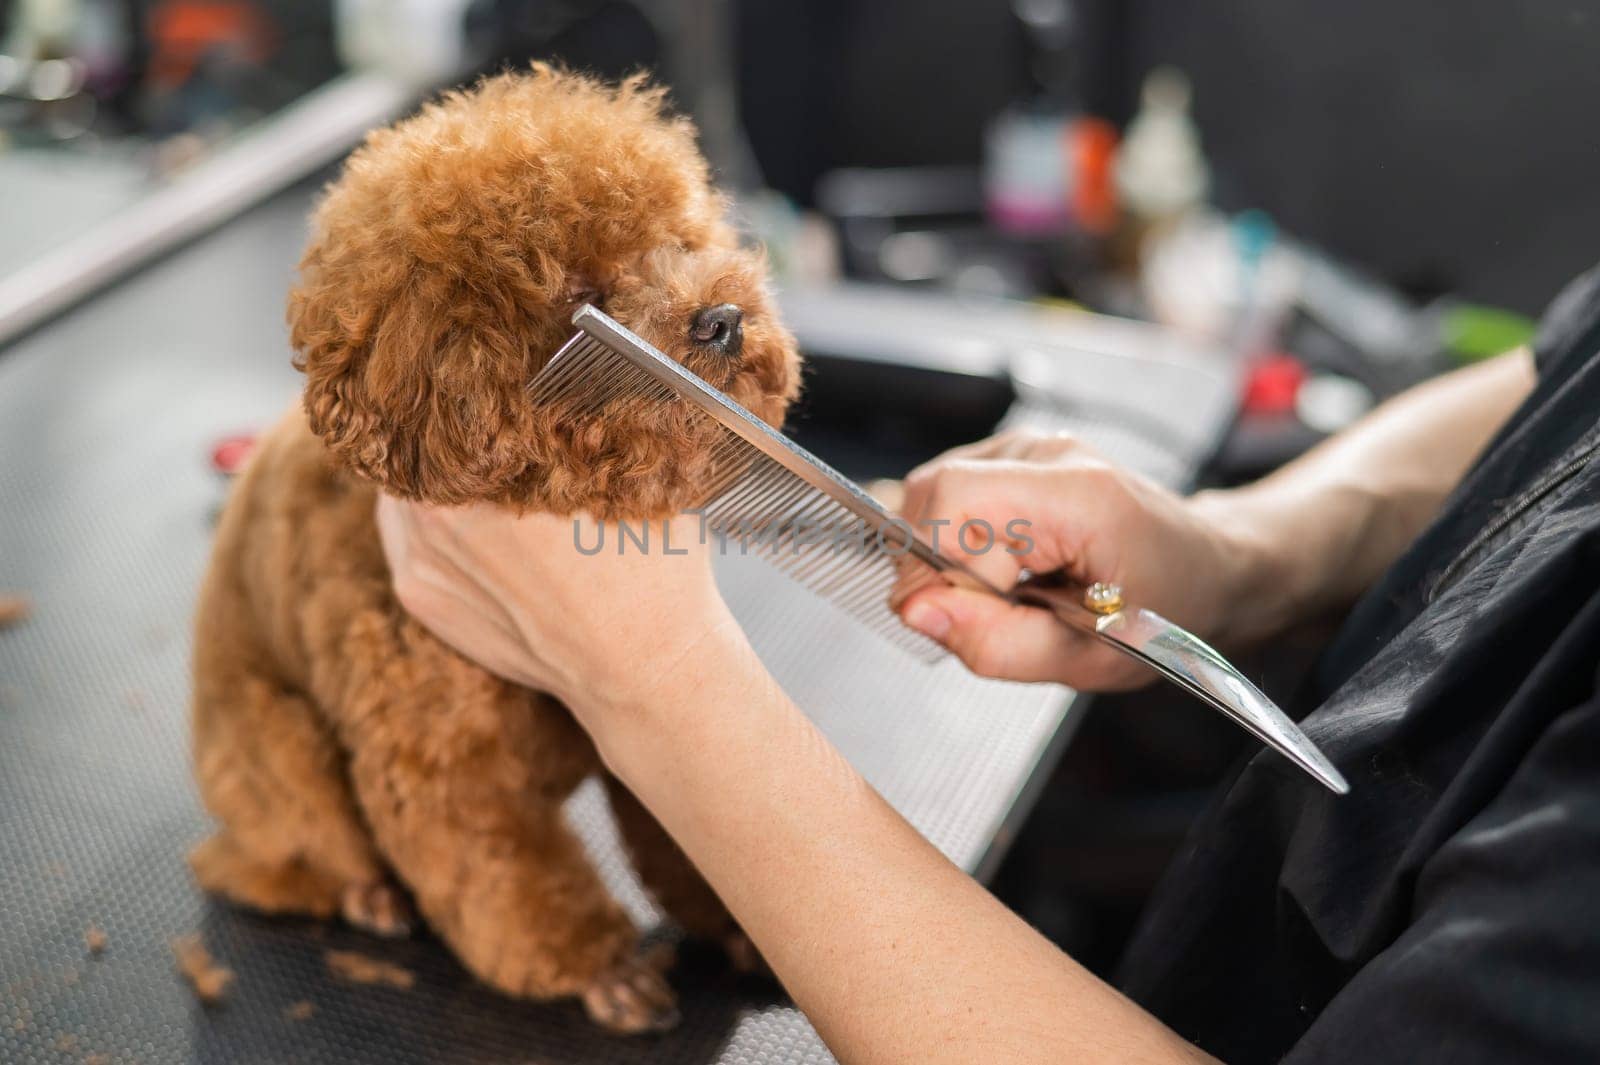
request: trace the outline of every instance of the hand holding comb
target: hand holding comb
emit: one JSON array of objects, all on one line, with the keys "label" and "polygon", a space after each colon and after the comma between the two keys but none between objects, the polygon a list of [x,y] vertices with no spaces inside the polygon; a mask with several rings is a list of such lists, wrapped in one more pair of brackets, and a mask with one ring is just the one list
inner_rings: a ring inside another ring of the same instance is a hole
[{"label": "hand holding comb", "polygon": [[705,528],[758,553],[799,582],[838,605],[890,641],[925,658],[938,658],[944,650],[903,625],[888,603],[892,592],[904,594],[920,582],[942,580],[1050,611],[1056,619],[1135,658],[1220,711],[1336,794],[1348,792],[1345,779],[1293,722],[1220,654],[1190,633],[1154,613],[1125,602],[1122,589],[1104,583],[1085,587],[1060,572],[1032,575],[1007,592],[989,584],[963,564],[937,552],[851,482],[594,307],[584,305],[572,318],[577,331],[529,385],[535,402],[574,401],[574,417],[600,418],[615,399],[691,405],[719,428],[710,462],[711,476],[700,512]]}]

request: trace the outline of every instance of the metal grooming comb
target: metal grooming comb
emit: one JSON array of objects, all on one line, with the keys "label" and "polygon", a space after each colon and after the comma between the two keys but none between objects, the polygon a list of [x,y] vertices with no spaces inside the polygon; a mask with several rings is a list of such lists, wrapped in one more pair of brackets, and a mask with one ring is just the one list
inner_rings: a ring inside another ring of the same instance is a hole
[{"label": "metal grooming comb", "polygon": [[1058,572],[1028,576],[1008,593],[993,586],[958,561],[938,553],[850,481],[594,307],[584,305],[572,317],[578,331],[535,378],[529,389],[535,402],[571,402],[574,419],[599,418],[614,399],[636,399],[692,405],[719,427],[700,515],[703,529],[744,552],[756,552],[811,590],[828,599],[891,642],[931,662],[945,651],[901,622],[889,601],[939,580],[1048,610],[1062,623],[1101,640],[1146,665],[1220,711],[1335,793],[1348,792],[1346,780],[1292,721],[1229,662],[1201,640],[1153,612],[1127,604],[1119,587],[1101,584],[1086,587]]}]

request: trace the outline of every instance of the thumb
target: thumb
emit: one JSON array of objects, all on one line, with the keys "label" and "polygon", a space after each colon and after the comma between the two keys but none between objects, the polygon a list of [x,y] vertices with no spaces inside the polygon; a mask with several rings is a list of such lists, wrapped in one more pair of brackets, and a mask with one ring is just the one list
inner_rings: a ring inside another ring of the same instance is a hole
[{"label": "thumb", "polygon": [[986,593],[954,587],[934,586],[915,593],[900,607],[904,623],[949,648],[974,674],[1017,681],[1068,681],[1073,664],[1095,648],[1089,639],[1061,624],[1044,610],[1016,604]]}]

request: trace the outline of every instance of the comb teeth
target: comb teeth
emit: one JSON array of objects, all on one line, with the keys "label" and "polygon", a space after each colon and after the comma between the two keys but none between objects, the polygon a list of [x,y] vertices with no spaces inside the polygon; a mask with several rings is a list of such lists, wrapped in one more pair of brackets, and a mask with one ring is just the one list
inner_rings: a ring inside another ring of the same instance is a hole
[{"label": "comb teeth", "polygon": [[[931,566],[904,553],[893,532],[885,534],[884,523],[891,520],[858,490],[713,389],[592,309],[585,308],[576,319],[587,329],[595,319],[617,335],[608,342],[582,331],[568,341],[529,385],[534,402],[571,404],[571,417],[580,422],[602,417],[609,402],[642,398],[665,403],[690,403],[718,427],[705,494],[699,507],[703,539],[715,552],[758,555],[892,644],[924,661],[933,662],[946,653],[939,645],[904,625],[888,604],[893,591],[903,596],[940,578]],[[809,478],[801,476],[747,438],[765,433],[814,467]],[[817,476],[839,482],[828,492],[816,486]]]}]

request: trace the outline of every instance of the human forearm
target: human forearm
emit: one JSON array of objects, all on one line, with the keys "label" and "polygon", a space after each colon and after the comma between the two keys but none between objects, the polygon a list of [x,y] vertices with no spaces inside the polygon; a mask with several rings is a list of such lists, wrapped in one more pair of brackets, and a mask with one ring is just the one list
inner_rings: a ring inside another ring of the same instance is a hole
[{"label": "human forearm", "polygon": [[1530,354],[1520,351],[1428,381],[1384,404],[1365,419],[1262,480],[1241,488],[1200,493],[1190,506],[1233,537],[1242,552],[1257,561],[1240,570],[1242,580],[1224,629],[1213,636],[1221,643],[1249,643],[1351,602],[1383,572],[1431,519],[1487,442],[1528,394],[1535,381]]},{"label": "human forearm", "polygon": [[729,638],[696,651],[715,665],[674,671],[640,705],[584,714],[609,765],[654,813],[713,885],[836,1054],[848,1062],[1192,1061],[1203,1056],[1053,947],[935,850],[878,796],[787,698],[743,642]]}]

